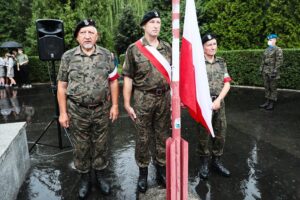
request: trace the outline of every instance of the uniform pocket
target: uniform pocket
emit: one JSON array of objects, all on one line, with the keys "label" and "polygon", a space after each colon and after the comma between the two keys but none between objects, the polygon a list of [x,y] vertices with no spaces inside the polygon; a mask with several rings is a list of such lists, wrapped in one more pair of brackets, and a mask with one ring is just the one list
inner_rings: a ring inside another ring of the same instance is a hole
[{"label": "uniform pocket", "polygon": [[142,56],[142,58],[141,56],[138,60],[137,58],[136,65],[137,67],[138,65],[136,72],[136,76],[139,76],[137,77],[147,75],[151,69],[151,65],[149,61],[149,60]]}]

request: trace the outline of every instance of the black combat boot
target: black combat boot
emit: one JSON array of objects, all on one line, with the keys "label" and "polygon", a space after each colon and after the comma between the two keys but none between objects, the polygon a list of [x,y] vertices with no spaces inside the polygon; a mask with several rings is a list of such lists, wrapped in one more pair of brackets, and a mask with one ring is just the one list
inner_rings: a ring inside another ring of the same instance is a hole
[{"label": "black combat boot", "polygon": [[274,104],[276,103],[272,100],[271,99],[268,105],[268,106],[265,107],[265,110],[273,110],[274,108]]},{"label": "black combat boot", "polygon": [[261,108],[266,108],[269,104],[270,103],[269,99],[266,99],[266,102],[258,106]]},{"label": "black combat boot", "polygon": [[224,166],[220,159],[220,156],[214,156],[212,160],[212,165],[213,169],[220,173],[222,176],[229,177],[230,175],[230,171],[224,167]]},{"label": "black combat boot", "polygon": [[161,166],[157,164],[156,165],[156,177],[159,183],[164,187],[166,187],[166,168],[165,166]]},{"label": "black combat boot", "polygon": [[148,185],[147,183],[148,171],[148,167],[140,167],[139,170],[138,186],[139,193],[140,192],[145,193],[147,189]]},{"label": "black combat boot", "polygon": [[199,172],[200,177],[204,179],[207,179],[209,175],[209,167],[208,169],[209,157],[207,156],[201,156],[201,160],[200,158],[201,164]]},{"label": "black combat boot", "polygon": [[88,196],[91,188],[91,178],[90,173],[82,173],[81,176],[79,184],[78,198],[81,200],[87,199]]},{"label": "black combat boot", "polygon": [[105,170],[95,170],[95,172],[97,184],[102,194],[103,193],[104,195],[108,195],[110,192],[110,187],[109,183],[105,180]]}]

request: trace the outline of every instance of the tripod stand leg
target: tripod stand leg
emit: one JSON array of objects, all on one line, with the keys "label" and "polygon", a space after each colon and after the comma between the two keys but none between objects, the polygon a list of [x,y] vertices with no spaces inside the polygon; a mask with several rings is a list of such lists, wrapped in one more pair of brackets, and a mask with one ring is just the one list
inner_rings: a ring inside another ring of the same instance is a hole
[{"label": "tripod stand leg", "polygon": [[52,119],[45,128],[44,130],[39,137],[32,146],[29,150],[30,153],[32,150],[40,140],[47,131],[52,124],[55,120],[56,119]]},{"label": "tripod stand leg", "polygon": [[[62,140],[61,127],[59,121],[59,107],[57,99],[57,83],[55,79],[56,79],[55,65],[54,60],[52,60],[51,81],[51,86],[54,100],[55,104],[55,116],[46,127],[39,137],[35,142],[33,145],[29,150],[30,153],[32,150],[43,136],[55,120],[57,124],[58,141],[59,145],[58,143],[60,149],[63,149]],[[51,146],[53,145],[49,145],[47,146]]]}]

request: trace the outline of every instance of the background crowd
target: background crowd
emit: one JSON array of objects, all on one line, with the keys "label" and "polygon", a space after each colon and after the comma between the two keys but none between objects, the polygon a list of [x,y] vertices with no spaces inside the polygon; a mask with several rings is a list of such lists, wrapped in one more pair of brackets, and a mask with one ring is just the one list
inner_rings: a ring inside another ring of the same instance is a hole
[{"label": "background crowd", "polygon": [[19,87],[24,88],[31,88],[32,86],[29,77],[29,60],[27,55],[23,53],[23,48],[18,48],[20,49],[16,49],[6,52],[4,55],[4,57],[0,57],[0,88],[8,87],[19,88]]}]

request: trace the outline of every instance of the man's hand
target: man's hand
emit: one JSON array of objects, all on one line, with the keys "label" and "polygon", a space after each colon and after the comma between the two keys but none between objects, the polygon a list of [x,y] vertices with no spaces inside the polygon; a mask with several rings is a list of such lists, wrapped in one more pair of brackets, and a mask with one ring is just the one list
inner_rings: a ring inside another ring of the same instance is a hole
[{"label": "man's hand", "polygon": [[220,109],[221,105],[221,99],[218,98],[214,100],[212,105],[212,109],[215,110],[216,110]]},{"label": "man's hand", "polygon": [[110,110],[110,115],[109,119],[113,120],[111,121],[113,122],[118,118],[119,114],[119,112],[118,105],[112,105],[111,109]]},{"label": "man's hand", "polygon": [[61,113],[59,117],[59,121],[60,125],[64,128],[68,128],[69,126],[69,121],[70,123],[69,118],[69,117],[67,113]]},{"label": "man's hand", "polygon": [[133,108],[129,105],[125,106],[124,106],[130,118],[131,118],[134,122],[136,118],[136,114]]}]

